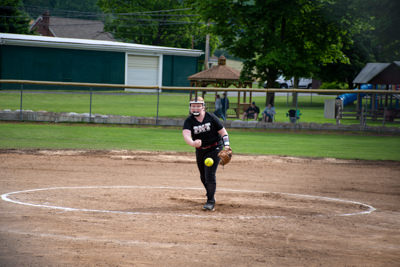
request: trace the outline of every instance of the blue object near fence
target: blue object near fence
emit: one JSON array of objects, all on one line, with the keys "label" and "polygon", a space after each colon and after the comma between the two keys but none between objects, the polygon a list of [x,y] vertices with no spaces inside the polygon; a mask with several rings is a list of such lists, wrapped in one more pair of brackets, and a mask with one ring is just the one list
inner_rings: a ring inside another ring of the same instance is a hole
[{"label": "blue object near fence", "polygon": [[[345,106],[352,103],[356,100],[357,100],[357,93],[348,93],[340,95],[335,99],[339,99],[342,100],[343,104],[343,106]],[[372,84],[362,84],[360,87],[360,90],[363,90],[373,89]],[[364,97],[366,95],[364,94],[360,94],[360,97]],[[359,89],[353,89],[355,90],[359,90]]]}]

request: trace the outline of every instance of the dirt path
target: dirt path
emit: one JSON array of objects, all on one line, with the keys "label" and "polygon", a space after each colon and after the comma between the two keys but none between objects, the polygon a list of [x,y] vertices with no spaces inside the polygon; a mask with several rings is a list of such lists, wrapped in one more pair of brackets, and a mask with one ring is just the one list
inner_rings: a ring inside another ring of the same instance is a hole
[{"label": "dirt path", "polygon": [[132,151],[26,151],[2,150],[0,154],[0,193],[3,198],[0,202],[0,266],[232,266],[398,266],[400,259],[400,164],[396,162],[376,162],[297,158],[269,156],[235,156],[230,165],[218,169],[217,177],[216,212],[204,212],[200,209],[206,200],[192,153],[163,153]]}]

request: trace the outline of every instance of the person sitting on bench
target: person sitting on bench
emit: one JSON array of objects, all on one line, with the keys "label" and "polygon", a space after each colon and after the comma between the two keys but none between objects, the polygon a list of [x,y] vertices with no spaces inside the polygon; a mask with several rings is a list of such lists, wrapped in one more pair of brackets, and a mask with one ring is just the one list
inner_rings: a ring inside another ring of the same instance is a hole
[{"label": "person sitting on bench", "polygon": [[248,119],[252,119],[256,120],[258,119],[258,115],[260,111],[258,107],[255,104],[255,102],[252,102],[250,106],[248,108],[244,113],[243,116],[243,120]]},{"label": "person sitting on bench", "polygon": [[275,108],[271,105],[273,104],[268,104],[268,105],[264,110],[262,114],[263,116],[263,121],[266,122],[273,122],[274,120],[274,116],[276,113]]}]

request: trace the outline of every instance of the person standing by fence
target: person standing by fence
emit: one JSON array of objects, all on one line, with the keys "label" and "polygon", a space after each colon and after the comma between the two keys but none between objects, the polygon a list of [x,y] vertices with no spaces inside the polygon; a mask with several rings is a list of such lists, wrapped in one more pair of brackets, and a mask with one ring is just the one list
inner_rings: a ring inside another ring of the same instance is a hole
[{"label": "person standing by fence", "polygon": [[221,100],[222,108],[222,112],[224,119],[224,121],[227,117],[227,111],[229,108],[229,100],[227,96],[227,92],[224,92],[223,94],[223,98]]},{"label": "person standing by fence", "polygon": [[219,94],[216,95],[215,104],[215,109],[214,114],[218,117],[223,119],[224,121],[225,119],[225,117],[223,113],[222,106],[222,102]]}]

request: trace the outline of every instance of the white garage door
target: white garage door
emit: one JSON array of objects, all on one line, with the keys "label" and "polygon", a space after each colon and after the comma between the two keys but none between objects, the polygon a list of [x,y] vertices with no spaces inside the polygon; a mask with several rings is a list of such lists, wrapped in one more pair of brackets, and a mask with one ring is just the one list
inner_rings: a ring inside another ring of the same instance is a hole
[{"label": "white garage door", "polygon": [[129,85],[142,86],[140,85],[149,86],[158,86],[158,74],[159,66],[158,68],[159,57],[146,56],[128,55],[127,78],[127,84]]}]

